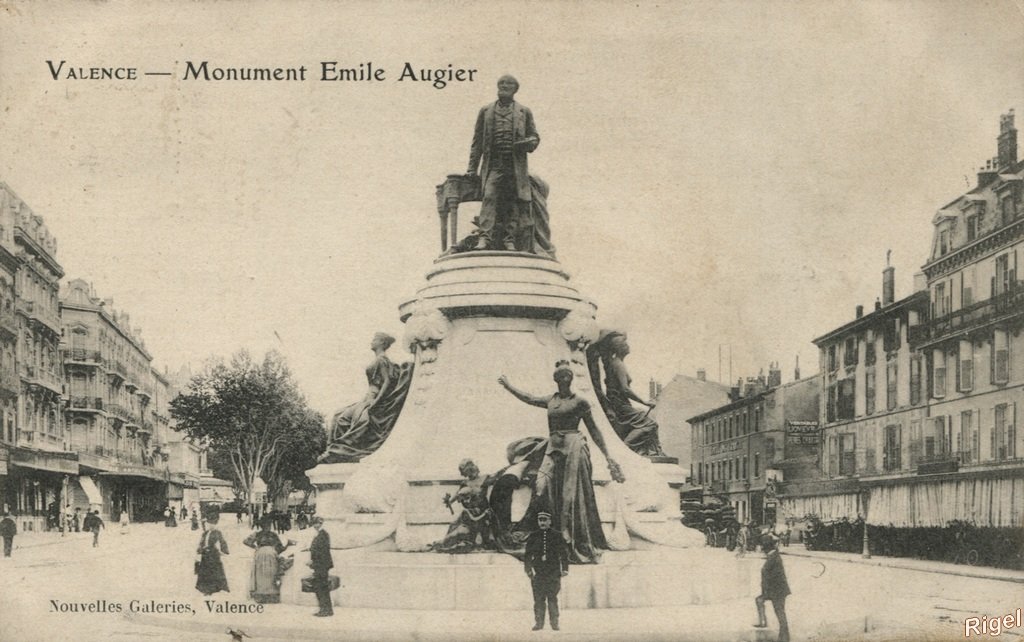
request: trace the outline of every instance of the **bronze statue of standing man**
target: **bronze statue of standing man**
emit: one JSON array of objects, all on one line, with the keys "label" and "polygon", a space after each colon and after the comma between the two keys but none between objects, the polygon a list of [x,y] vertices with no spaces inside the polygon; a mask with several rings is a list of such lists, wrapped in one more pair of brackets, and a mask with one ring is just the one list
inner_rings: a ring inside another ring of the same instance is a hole
[{"label": "bronze statue of standing man", "polygon": [[468,175],[476,175],[479,168],[482,185],[482,203],[477,222],[479,235],[476,249],[521,250],[530,251],[532,240],[531,186],[527,163],[527,153],[535,151],[540,141],[531,111],[525,106],[513,100],[519,88],[518,80],[509,75],[503,75],[497,82],[498,100],[479,111],[470,152]]}]

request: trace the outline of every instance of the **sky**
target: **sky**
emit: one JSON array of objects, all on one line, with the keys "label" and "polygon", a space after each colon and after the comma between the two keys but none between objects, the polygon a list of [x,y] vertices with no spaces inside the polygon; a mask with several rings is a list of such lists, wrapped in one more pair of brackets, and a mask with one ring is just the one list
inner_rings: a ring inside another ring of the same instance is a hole
[{"label": "sky", "polygon": [[[440,250],[434,188],[447,174],[465,171],[476,112],[495,97],[495,80],[508,71],[522,83],[517,99],[532,109],[542,143],[529,159],[531,171],[548,181],[553,242],[576,287],[597,303],[599,324],[628,331],[632,348],[628,363],[637,388],[705,367],[711,380],[730,377],[748,376],[778,360],[788,382],[798,355],[804,377],[818,370],[813,339],[852,319],[858,303],[870,309],[880,290],[887,249],[892,251],[897,297],[907,296],[927,256],[934,211],[968,188],[979,166],[995,154],[999,115],[1014,107],[1024,127],[1024,4],[1018,0],[962,2],[300,2],[109,2],[6,3],[0,11],[0,177],[44,220],[59,242],[57,259],[71,278],[83,278],[132,317],[159,369],[200,368],[208,357],[275,349],[284,354],[312,406],[326,414],[363,396],[371,335],[377,330],[403,335],[396,307],[413,296]],[[304,83],[183,80],[186,60],[215,67],[307,67]],[[397,80],[405,62],[416,68],[475,68],[474,79],[436,89],[428,83]],[[46,60],[69,67],[135,67],[138,80],[54,80]],[[321,81],[322,61],[385,69],[382,82]],[[391,357],[410,358],[398,342]]]}]

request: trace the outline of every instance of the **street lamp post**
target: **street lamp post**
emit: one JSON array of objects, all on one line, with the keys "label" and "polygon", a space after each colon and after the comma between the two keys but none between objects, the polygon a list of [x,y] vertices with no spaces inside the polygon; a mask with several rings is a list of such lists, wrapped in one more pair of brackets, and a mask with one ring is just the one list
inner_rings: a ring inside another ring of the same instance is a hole
[{"label": "street lamp post", "polygon": [[862,502],[864,510],[862,546],[862,559],[871,559],[869,545],[868,520],[868,508],[870,496],[870,492],[865,490],[862,495]]}]

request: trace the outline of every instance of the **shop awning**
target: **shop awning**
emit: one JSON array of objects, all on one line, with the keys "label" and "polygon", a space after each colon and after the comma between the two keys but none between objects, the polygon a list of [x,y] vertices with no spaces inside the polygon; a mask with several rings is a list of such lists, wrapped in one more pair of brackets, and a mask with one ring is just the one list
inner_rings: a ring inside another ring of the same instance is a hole
[{"label": "shop awning", "polygon": [[176,500],[183,499],[184,495],[182,486],[174,483],[168,483],[167,487],[167,491],[166,495],[168,500]]},{"label": "shop awning", "polygon": [[227,503],[233,501],[235,498],[231,488],[229,487],[219,487],[203,486],[200,491],[200,499],[202,502],[219,503]]},{"label": "shop awning", "polygon": [[90,504],[101,505],[103,504],[102,495],[95,483],[90,477],[84,476],[78,476],[77,481],[88,498]]}]

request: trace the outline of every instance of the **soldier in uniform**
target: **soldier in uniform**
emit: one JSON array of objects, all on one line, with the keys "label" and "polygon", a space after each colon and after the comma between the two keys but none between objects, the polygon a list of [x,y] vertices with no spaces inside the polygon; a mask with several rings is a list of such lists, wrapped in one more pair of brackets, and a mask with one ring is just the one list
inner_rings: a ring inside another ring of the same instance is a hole
[{"label": "soldier in uniform", "polygon": [[761,572],[761,594],[754,599],[758,615],[758,622],[754,625],[757,629],[767,627],[764,604],[767,599],[771,601],[779,623],[778,642],[790,642],[788,623],[785,611],[785,601],[790,592],[780,554],[777,548],[776,541],[773,537],[769,536],[763,540],[763,545],[766,555],[766,560]]},{"label": "soldier in uniform", "polygon": [[568,574],[568,556],[565,543],[561,535],[551,529],[551,516],[549,512],[542,511],[537,514],[538,530],[531,533],[526,541],[524,562],[526,575],[531,579],[534,601],[535,631],[543,629],[545,618],[545,611],[549,611],[551,630],[559,630],[559,609],[557,597],[561,587],[561,577]]}]

